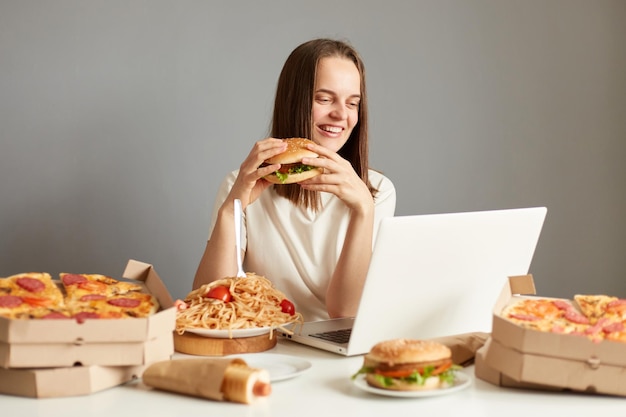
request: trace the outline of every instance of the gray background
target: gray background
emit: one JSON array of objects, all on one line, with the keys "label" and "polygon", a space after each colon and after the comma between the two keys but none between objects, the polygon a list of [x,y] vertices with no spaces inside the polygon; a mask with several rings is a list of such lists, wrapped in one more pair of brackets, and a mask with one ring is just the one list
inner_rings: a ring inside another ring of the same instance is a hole
[{"label": "gray background", "polygon": [[601,0],[337,1],[190,1],[76,0],[56,1],[0,0],[0,275],[29,271],[104,273],[119,277],[129,258],[154,264],[175,298],[187,294],[208,234],[209,218],[218,184],[227,172],[238,167],[255,141],[266,136],[276,81],[285,58],[296,45],[315,36],[346,38],[360,50],[366,63],[371,107],[371,164],[394,180],[398,193],[397,215],[507,208],[546,205],[549,212],[531,269],[541,294],[567,297],[576,292],[626,294],[625,261],[626,166],[626,2]]}]

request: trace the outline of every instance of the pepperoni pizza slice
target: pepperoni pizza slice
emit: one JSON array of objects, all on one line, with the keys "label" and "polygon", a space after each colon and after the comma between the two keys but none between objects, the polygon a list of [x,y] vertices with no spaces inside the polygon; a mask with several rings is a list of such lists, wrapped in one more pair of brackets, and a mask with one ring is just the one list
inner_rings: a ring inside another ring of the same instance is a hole
[{"label": "pepperoni pizza slice", "polygon": [[146,317],[158,312],[159,304],[155,297],[150,294],[141,292],[126,292],[128,293],[109,296],[95,294],[89,297],[83,296],[81,300],[74,300],[67,303],[73,316],[80,319],[91,318],[137,318]]},{"label": "pepperoni pizza slice", "polygon": [[0,295],[0,316],[11,318],[18,318],[33,308],[31,305],[24,301],[24,299],[20,297],[3,292]]},{"label": "pepperoni pizza slice", "polygon": [[142,291],[142,286],[135,283],[120,281],[108,276],[97,274],[85,274],[61,273],[60,278],[66,293],[66,299],[73,301],[88,301],[94,299],[100,299],[128,293]]},{"label": "pepperoni pizza slice", "polygon": [[0,279],[0,315],[12,318],[20,318],[34,310],[43,310],[53,308],[63,308],[64,304],[63,294],[59,288],[48,273],[30,272],[14,275]]},{"label": "pepperoni pizza slice", "polygon": [[590,320],[592,324],[594,324],[603,317],[605,317],[607,313],[607,306],[613,302],[619,299],[616,297],[604,295],[584,295],[578,294],[574,296],[574,300],[580,309]]}]

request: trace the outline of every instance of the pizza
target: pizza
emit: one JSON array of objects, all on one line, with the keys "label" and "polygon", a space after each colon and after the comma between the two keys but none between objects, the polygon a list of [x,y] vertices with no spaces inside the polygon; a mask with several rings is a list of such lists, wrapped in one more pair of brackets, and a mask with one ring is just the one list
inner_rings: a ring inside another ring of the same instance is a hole
[{"label": "pizza", "polygon": [[60,286],[56,283],[48,273],[24,273],[0,279],[0,316],[15,319],[64,319],[71,318],[81,321],[88,318],[121,318],[146,317],[157,312],[159,308],[159,304],[155,297],[143,291],[143,287],[136,283],[120,281],[104,275],[64,273],[60,273]]},{"label": "pizza", "polygon": [[93,297],[84,298],[80,301],[69,301],[68,308],[74,317],[83,318],[118,318],[141,317],[146,317],[157,312],[159,305],[155,297],[150,294],[139,292],[130,292],[122,295],[118,294],[106,297],[99,294]]},{"label": "pizza", "polygon": [[111,297],[116,295],[125,294],[142,290],[141,285],[135,283],[119,281],[105,275],[91,274],[83,274],[61,273],[60,278],[68,299],[78,301],[85,299],[92,299],[101,297]]},{"label": "pizza", "polygon": [[54,282],[48,273],[39,273],[32,272],[28,273],[23,273],[0,279],[0,315],[11,318],[17,318],[32,312],[43,316],[48,312],[55,308],[64,308],[64,297],[62,292]]},{"label": "pizza", "polygon": [[11,276],[3,280],[2,288],[5,289],[0,291],[7,292],[12,295],[24,298],[28,300],[30,304],[42,306],[54,305],[63,302],[63,295],[48,273],[39,273],[32,272],[28,273],[23,273]]},{"label": "pizza", "polygon": [[626,342],[626,300],[602,295],[575,295],[573,300],[545,298],[527,298],[518,300],[504,308],[500,315],[522,327],[540,331],[584,336],[594,341],[600,341],[605,339]]}]

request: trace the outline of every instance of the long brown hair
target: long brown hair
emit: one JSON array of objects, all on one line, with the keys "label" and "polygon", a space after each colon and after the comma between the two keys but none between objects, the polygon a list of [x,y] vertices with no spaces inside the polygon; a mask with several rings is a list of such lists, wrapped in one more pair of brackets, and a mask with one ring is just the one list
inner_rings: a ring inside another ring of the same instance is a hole
[{"label": "long brown hair", "polygon": [[[360,74],[360,92],[361,96],[358,114],[358,121],[346,143],[337,153],[350,162],[358,175],[367,185],[373,197],[377,190],[370,184],[368,176],[368,107],[365,78],[365,68],[359,53],[350,45],[343,41],[328,39],[315,39],[297,46],[286,60],[278,80],[271,129],[271,136],[277,138],[301,137],[312,138],[312,109],[317,69],[320,60],[329,57],[337,57],[349,59],[354,63]],[[297,184],[273,186],[278,194],[289,199],[295,204],[301,204],[318,211],[320,202],[318,193],[303,189]]]}]

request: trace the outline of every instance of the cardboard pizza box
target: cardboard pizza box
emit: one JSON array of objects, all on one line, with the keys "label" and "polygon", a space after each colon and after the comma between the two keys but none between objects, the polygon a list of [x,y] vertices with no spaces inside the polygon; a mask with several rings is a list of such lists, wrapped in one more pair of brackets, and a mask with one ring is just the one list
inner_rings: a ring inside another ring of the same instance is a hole
[{"label": "cardboard pizza box", "polygon": [[0,357],[5,359],[2,365],[6,368],[17,368],[70,367],[78,365],[88,366],[92,365],[119,366],[140,365],[170,358],[175,350],[172,332],[161,336],[141,342],[90,343],[82,344],[54,343],[16,343],[12,344],[0,343]]},{"label": "cardboard pizza box", "polygon": [[492,343],[492,339],[488,338],[485,344],[481,348],[477,350],[475,357],[474,370],[475,376],[480,379],[497,386],[510,388],[558,391],[562,390],[562,389],[545,385],[519,381],[517,381],[511,378],[490,366],[485,359]]},{"label": "cardboard pizza box", "polygon": [[145,364],[152,352],[157,351],[160,356],[162,349],[171,349],[169,355],[173,354],[173,333],[176,321],[176,312],[173,300],[166,287],[152,265],[133,260],[129,260],[122,276],[127,279],[140,282],[159,301],[160,309],[157,313],[146,318],[120,319],[92,319],[79,323],[74,320],[12,320],[0,316],[0,367],[52,367],[79,365],[129,366]]},{"label": "cardboard pizza box", "polygon": [[35,398],[43,398],[64,397],[86,395],[126,383],[140,378],[147,365],[112,367],[95,365],[93,366],[81,366],[58,368],[32,369],[0,369],[0,393],[3,394]]},{"label": "cardboard pizza box", "polygon": [[[500,316],[502,309],[511,303],[536,294],[532,275],[510,276],[494,307],[491,338],[490,342],[483,352],[482,364],[518,383],[525,383],[557,389],[565,389],[574,391],[626,396],[626,386],[622,377],[626,374],[626,343],[607,340],[596,342],[581,336],[543,332],[524,328]],[[487,377],[484,368],[480,372]]]}]

